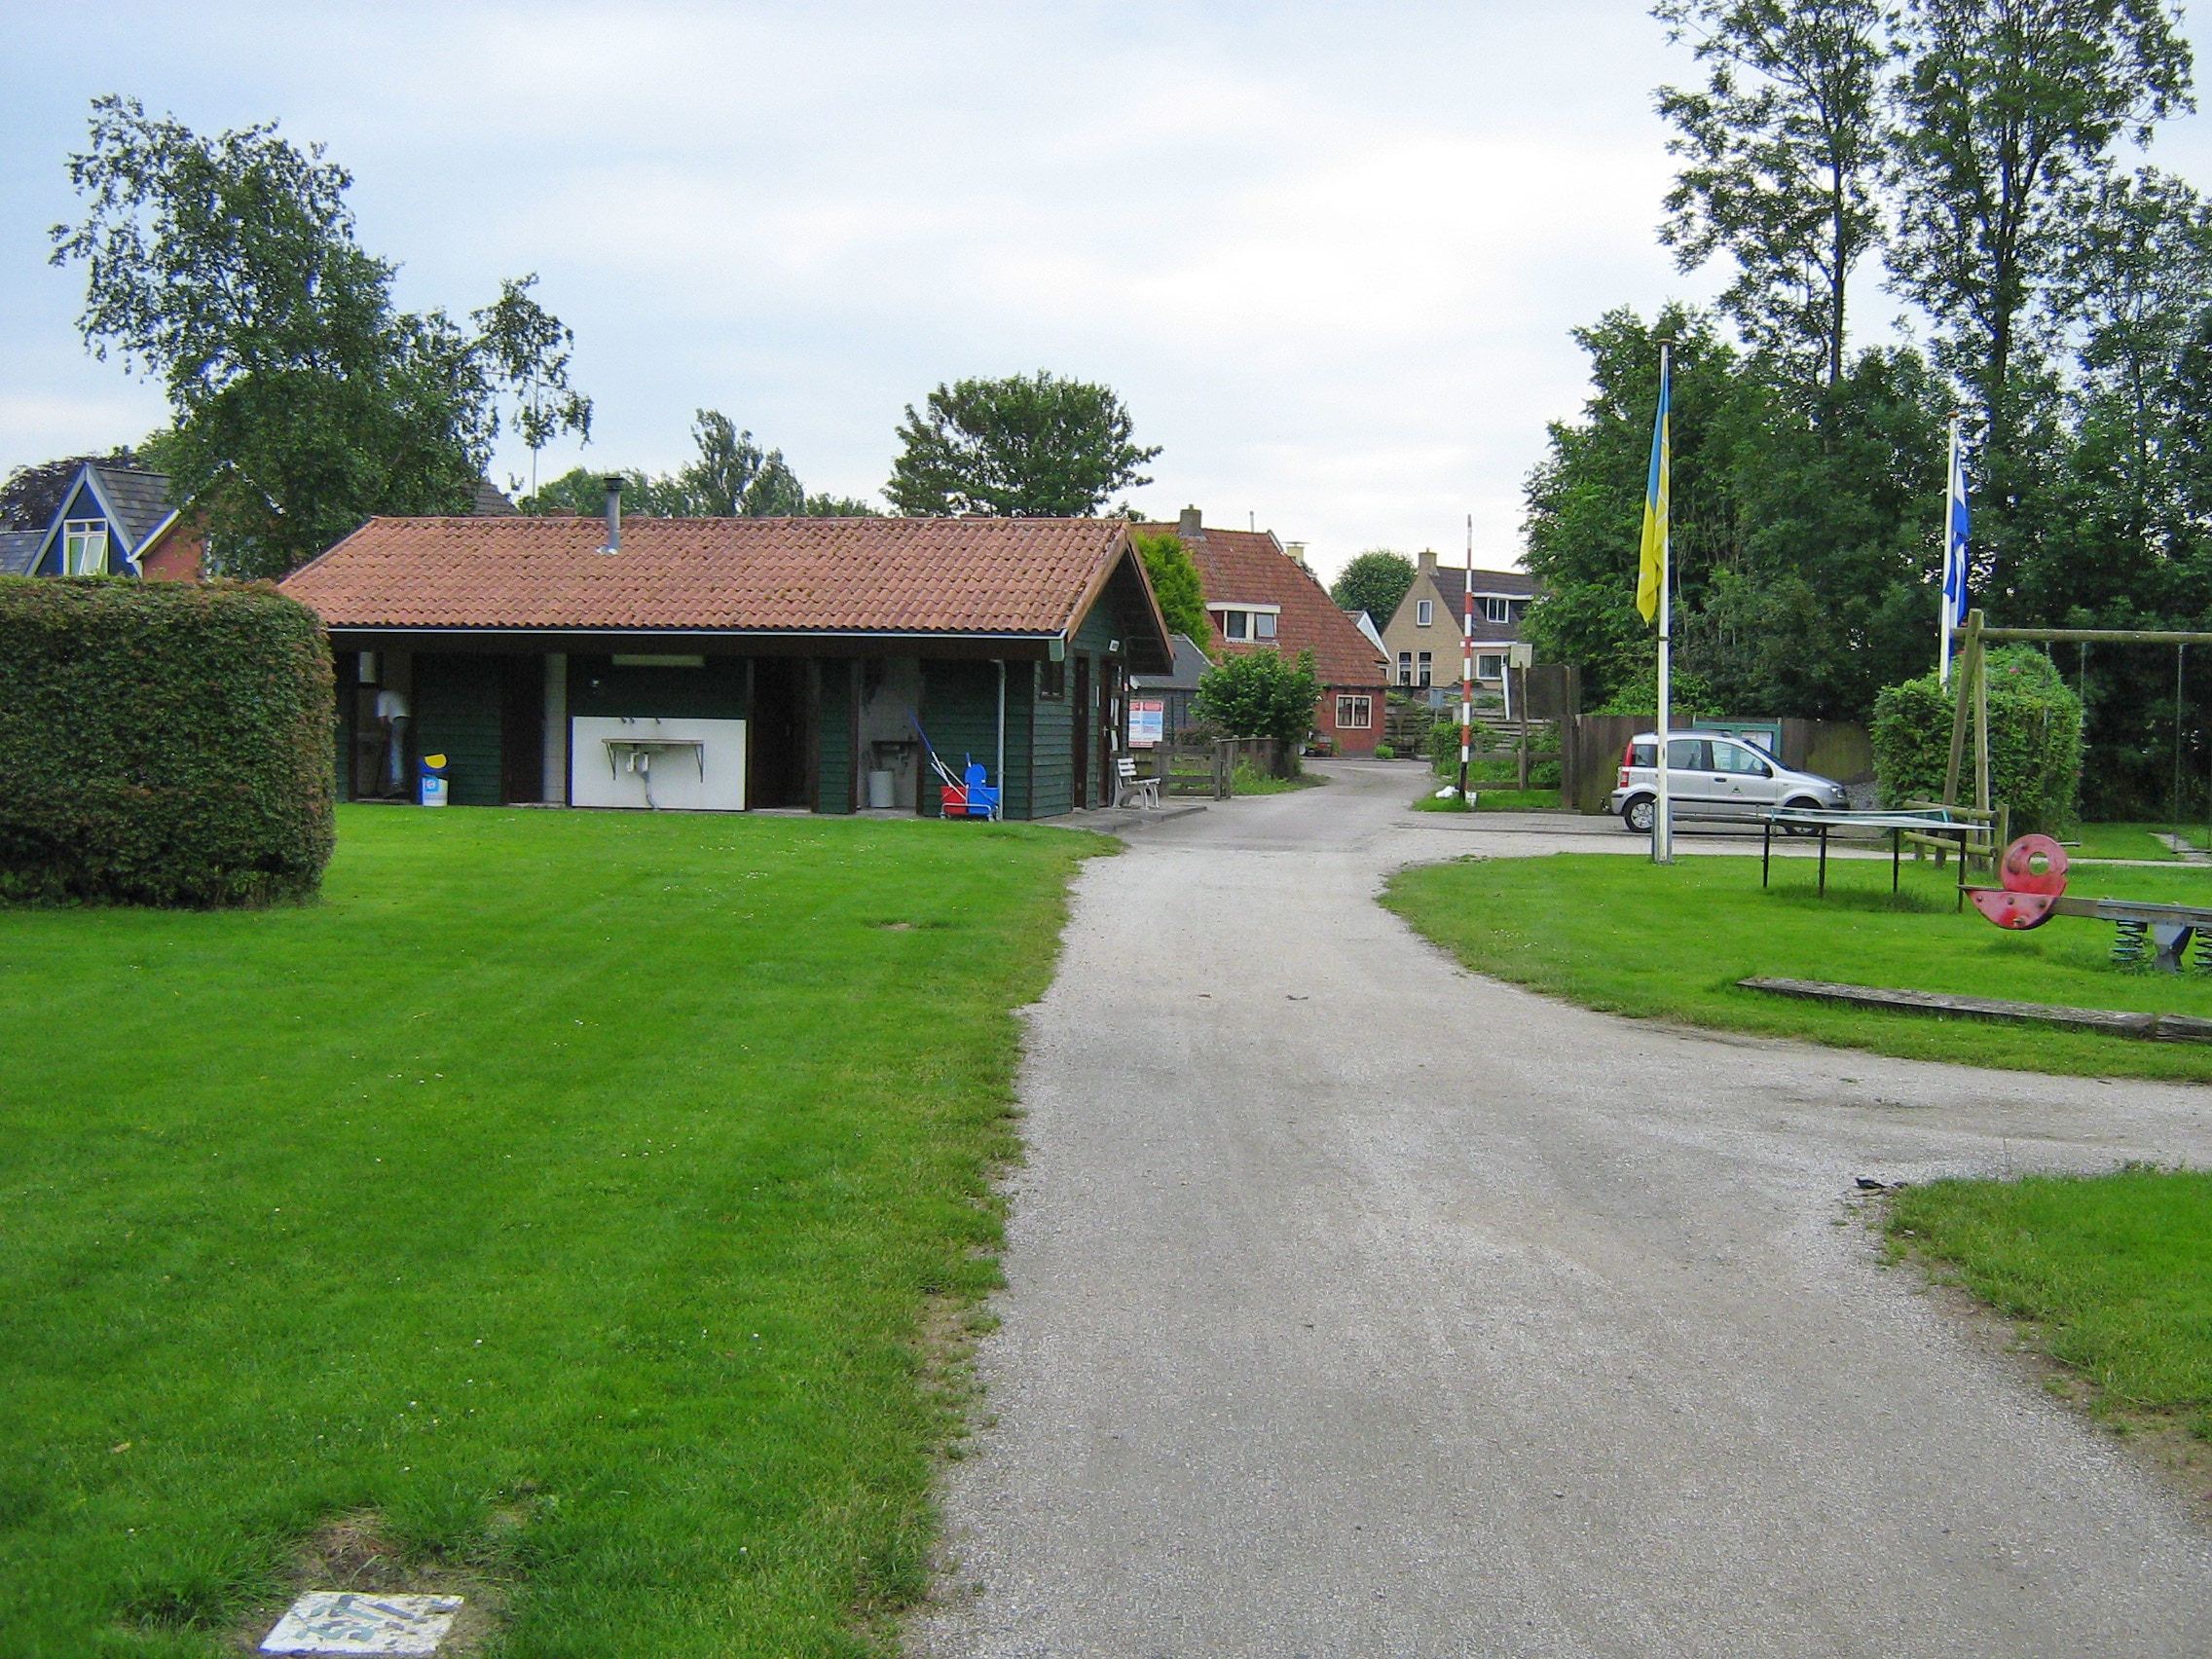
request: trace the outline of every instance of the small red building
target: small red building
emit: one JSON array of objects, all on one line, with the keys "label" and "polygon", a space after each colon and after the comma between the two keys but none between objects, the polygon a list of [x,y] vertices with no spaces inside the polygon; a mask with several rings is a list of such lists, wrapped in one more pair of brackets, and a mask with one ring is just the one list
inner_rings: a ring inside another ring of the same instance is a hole
[{"label": "small red building", "polygon": [[1316,734],[1343,755],[1369,756],[1382,737],[1388,682],[1387,662],[1358,625],[1338,607],[1318,579],[1272,534],[1207,528],[1198,507],[1186,507],[1175,524],[1145,524],[1144,533],[1177,535],[1197,567],[1213,629],[1205,651],[1218,662],[1223,652],[1276,648],[1292,655],[1310,650],[1323,689],[1314,713]]}]

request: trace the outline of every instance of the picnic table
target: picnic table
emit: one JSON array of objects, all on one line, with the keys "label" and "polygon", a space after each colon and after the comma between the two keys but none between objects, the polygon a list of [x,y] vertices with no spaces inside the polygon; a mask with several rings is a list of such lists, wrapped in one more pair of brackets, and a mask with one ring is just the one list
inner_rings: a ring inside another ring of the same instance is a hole
[{"label": "picnic table", "polygon": [[1908,832],[1958,837],[1963,858],[1969,838],[1981,831],[1981,825],[1955,821],[1947,810],[1939,808],[1876,811],[1782,807],[1762,811],[1762,887],[1768,885],[1771,869],[1772,835],[1778,825],[1788,832],[1817,832],[1820,850],[1819,894],[1825,898],[1828,836],[1832,830],[1845,829],[1888,832],[1893,844],[1893,892],[1899,891],[1902,837]]}]

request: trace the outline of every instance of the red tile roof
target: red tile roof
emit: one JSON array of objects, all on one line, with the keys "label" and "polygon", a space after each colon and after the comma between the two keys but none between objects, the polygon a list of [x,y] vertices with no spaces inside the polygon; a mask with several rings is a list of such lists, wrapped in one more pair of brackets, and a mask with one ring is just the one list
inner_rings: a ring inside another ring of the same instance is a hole
[{"label": "red tile roof", "polygon": [[[1319,679],[1325,685],[1382,686],[1389,681],[1384,660],[1310,571],[1287,555],[1271,533],[1238,532],[1206,527],[1195,535],[1180,535],[1198,570],[1208,605],[1272,604],[1280,607],[1276,647],[1290,653],[1312,650]],[[1208,655],[1251,647],[1224,641],[1217,617]],[[1146,524],[1137,528],[1146,535],[1180,534],[1176,524]]]},{"label": "red tile roof", "polygon": [[332,628],[687,629],[1051,635],[1079,622],[1127,548],[1125,521],[1107,519],[627,519],[618,554],[601,553],[606,527],[599,517],[379,517],[284,580],[281,590],[312,607]]}]

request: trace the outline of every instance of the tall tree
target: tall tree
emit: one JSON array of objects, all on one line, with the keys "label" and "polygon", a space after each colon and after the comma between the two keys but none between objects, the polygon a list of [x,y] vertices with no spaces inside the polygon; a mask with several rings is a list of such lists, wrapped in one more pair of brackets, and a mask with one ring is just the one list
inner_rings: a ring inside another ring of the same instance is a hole
[{"label": "tall tree", "polygon": [[1980,540],[1991,552],[1980,586],[2002,595],[2011,589],[2022,550],[2013,511],[2030,480],[2034,395],[2048,383],[2048,303],[2078,225],[2090,213],[2113,168],[2112,149],[2123,136],[2147,142],[2154,123],[2191,105],[2191,53],[2164,0],[1912,0],[1903,26],[1905,65],[1894,88],[1899,111],[1897,223],[1888,260],[1896,286],[1935,320],[1936,360],[1972,390],[1982,434]]},{"label": "tall tree", "polygon": [[360,248],[345,197],[352,179],[317,146],[296,149],[268,123],[203,139],[173,120],[150,118],[135,100],[110,96],[94,100],[89,149],[68,159],[69,179],[89,203],[81,224],[54,228],[54,264],[85,263],[89,295],[78,326],[89,347],[163,381],[173,418],[160,455],[177,489],[208,513],[215,556],[229,572],[276,576],[339,539],[371,514],[464,511],[500,427],[500,403],[529,382],[540,387],[539,418],[525,430],[588,430],[589,405],[567,387],[566,331],[528,297],[529,277],[508,283],[468,332],[441,311],[402,314],[390,301],[395,267]]},{"label": "tall tree", "polygon": [[1210,648],[1212,633],[1201,581],[1198,570],[1182,540],[1175,534],[1138,534],[1133,539],[1170,631],[1188,636],[1202,651]]},{"label": "tall tree", "polygon": [[749,431],[739,431],[731,420],[717,410],[699,409],[693,430],[698,457],[677,476],[688,498],[686,516],[802,516],[806,510],[806,494],[779,449],[763,451]]},{"label": "tall tree", "polygon": [[921,415],[909,404],[897,433],[903,446],[884,494],[901,513],[921,516],[980,515],[1013,517],[1093,516],[1114,492],[1152,482],[1138,470],[1161,452],[1133,444],[1133,421],[1112,388],[1039,372],[1033,376],[964,380],[933,390]]},{"label": "tall tree", "polygon": [[1417,573],[1414,562],[1403,554],[1385,549],[1369,549],[1350,559],[1330,588],[1331,597],[1339,608],[1349,612],[1366,611],[1378,628],[1386,627],[1414,582]]},{"label": "tall tree", "polygon": [[1882,94],[1893,15],[1883,0],[1663,0],[1653,9],[1675,41],[1689,39],[1710,72],[1703,91],[1660,88],[1656,107],[1677,129],[1669,150],[1683,160],[1660,234],[1686,272],[1724,252],[1734,260],[1737,274],[1718,301],[1751,348],[1776,359],[1808,387],[1834,387],[1846,374],[1847,293],[1853,272],[1880,236],[1876,194],[1886,160]]}]

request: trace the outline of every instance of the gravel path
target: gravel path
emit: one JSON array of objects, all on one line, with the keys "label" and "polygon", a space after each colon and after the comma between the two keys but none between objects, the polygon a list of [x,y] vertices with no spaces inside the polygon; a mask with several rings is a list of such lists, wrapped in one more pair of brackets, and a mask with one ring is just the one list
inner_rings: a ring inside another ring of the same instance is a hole
[{"label": "gravel path", "polygon": [[1002,1327],[979,1351],[991,1425],[946,1485],[952,1591],[912,1632],[919,1651],[963,1659],[1619,1655],[1620,1659],[2212,1654],[2212,1533],[2130,1456],[1968,1341],[1844,1219],[1854,1177],[2109,1166],[2128,1156],[2212,1161],[2212,1093],[2193,1088],[1981,1072],[1758,1040],[1696,1036],[1596,1015],[1462,973],[1371,902],[1391,867],[1458,855],[1636,848],[1610,824],[1410,815],[1412,768],[1341,763],[1331,788],[1233,803],[1146,832],[1082,876],[1063,969],[1033,1015],[1022,1088],[1030,1159],[1017,1173]]}]

